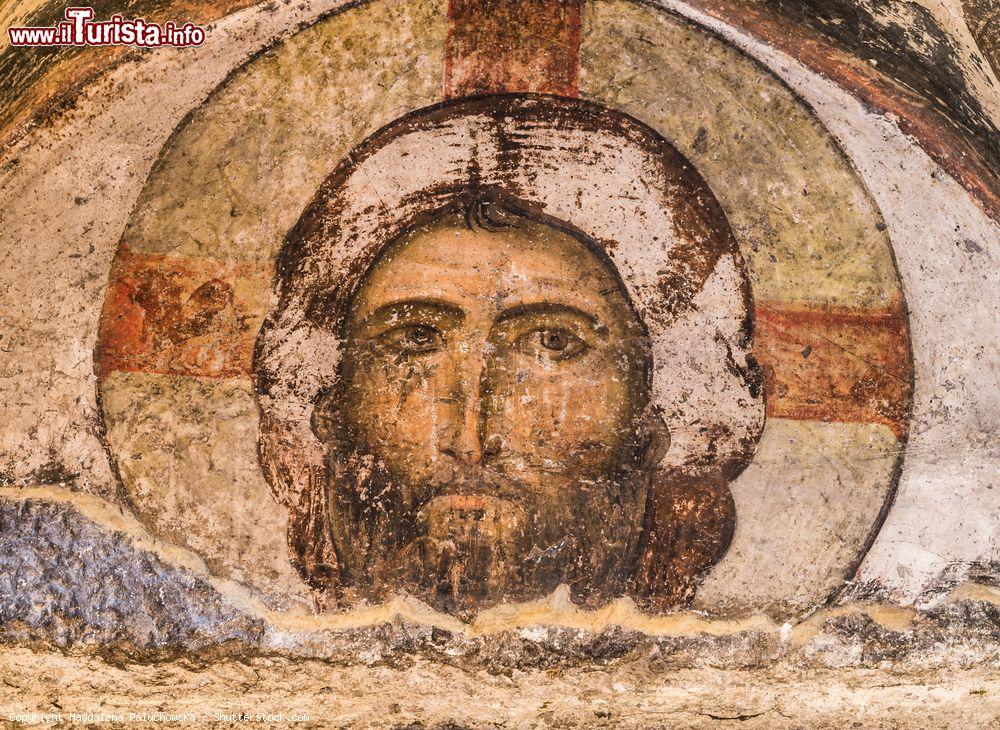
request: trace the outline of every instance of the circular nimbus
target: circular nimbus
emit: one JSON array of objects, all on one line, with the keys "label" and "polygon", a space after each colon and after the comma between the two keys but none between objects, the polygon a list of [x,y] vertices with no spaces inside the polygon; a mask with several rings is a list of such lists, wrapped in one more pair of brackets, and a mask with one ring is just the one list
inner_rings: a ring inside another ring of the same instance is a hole
[{"label": "circular nimbus", "polygon": [[[97,364],[108,444],[134,509],[159,536],[202,552],[214,571],[243,580],[260,593],[297,590],[285,536],[289,509],[276,503],[257,461],[258,418],[251,379],[253,344],[270,309],[274,261],[283,239],[324,180],[362,140],[393,120],[441,101],[446,15],[434,4],[373,2],[325,18],[244,65],[177,129],[151,174],[120,244],[103,317]],[[875,206],[832,140],[799,101],[767,72],[720,41],[678,19],[638,3],[587,4],[579,80],[580,96],[640,120],[683,154],[706,181],[731,227],[751,285],[755,326],[753,351],[765,375],[767,422],[751,463],[730,486],[737,518],[730,548],[699,586],[695,606],[715,611],[756,610],[791,613],[811,608],[839,588],[863,556],[891,496],[904,441],[909,398],[909,345],[901,292],[887,237]],[[658,72],[638,75],[629,72],[638,62]]]}]

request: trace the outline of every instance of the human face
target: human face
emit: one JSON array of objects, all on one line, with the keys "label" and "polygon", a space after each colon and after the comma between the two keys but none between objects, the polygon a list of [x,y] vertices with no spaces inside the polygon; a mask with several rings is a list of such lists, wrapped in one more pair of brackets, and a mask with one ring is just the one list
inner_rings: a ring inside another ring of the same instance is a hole
[{"label": "human face", "polygon": [[[548,591],[574,571],[618,581],[635,546],[645,505],[646,490],[621,483],[640,449],[639,425],[647,400],[648,345],[620,284],[597,255],[570,234],[521,218],[500,230],[471,229],[457,216],[414,231],[391,247],[370,272],[355,297],[347,319],[341,397],[328,407],[354,451],[373,457],[392,483],[397,535],[412,532],[418,562],[433,574],[464,561],[461,583],[480,597],[526,596],[532,586],[502,577],[512,571],[523,574],[521,563],[548,551],[562,552],[552,570],[529,571]],[[334,525],[335,541],[358,548],[355,524]],[[334,523],[345,508],[334,503]],[[447,581],[453,595],[457,575]],[[342,556],[348,564],[358,556]]]}]

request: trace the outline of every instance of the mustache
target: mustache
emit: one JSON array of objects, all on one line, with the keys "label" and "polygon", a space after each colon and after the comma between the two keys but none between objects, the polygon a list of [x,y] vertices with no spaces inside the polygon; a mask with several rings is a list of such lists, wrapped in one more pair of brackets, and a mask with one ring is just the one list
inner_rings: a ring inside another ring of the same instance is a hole
[{"label": "mustache", "polygon": [[358,449],[342,455],[330,454],[327,463],[331,502],[335,509],[358,527],[365,526],[371,537],[377,539],[389,539],[388,533],[376,538],[376,533],[384,533],[390,525],[395,525],[397,534],[420,534],[425,528],[428,512],[488,510],[494,508],[515,508],[528,514],[539,511],[541,507],[539,489],[504,471],[502,466],[469,462],[445,455],[438,459],[431,472],[415,483],[393,473],[387,464],[363,450]]},{"label": "mustache", "polygon": [[502,470],[488,464],[473,463],[445,457],[439,460],[429,479],[423,485],[427,493],[423,504],[440,497],[462,497],[495,499],[505,501],[521,502],[534,496],[534,491],[526,482],[508,475]]}]

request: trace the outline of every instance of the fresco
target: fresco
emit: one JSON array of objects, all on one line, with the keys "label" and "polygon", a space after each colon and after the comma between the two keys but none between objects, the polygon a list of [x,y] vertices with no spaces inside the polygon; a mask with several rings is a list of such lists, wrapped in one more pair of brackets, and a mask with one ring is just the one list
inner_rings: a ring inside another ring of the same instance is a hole
[{"label": "fresco", "polygon": [[[793,95],[743,56],[678,18],[630,3],[554,4],[549,39],[493,51],[489,33],[441,3],[371,4],[332,15],[245,65],[176,131],[152,173],[120,244],[104,312],[97,361],[108,441],[129,503],[156,534],[202,552],[220,574],[238,577],[277,606],[307,598],[330,612],[404,593],[467,618],[486,606],[538,598],[565,584],[580,605],[598,606],[625,595],[653,612],[691,605],[711,610],[807,611],[842,586],[868,547],[893,493],[909,411],[909,349],[902,294],[879,212],[823,129]],[[480,60],[499,53],[512,72],[502,84]],[[391,44],[372,29],[391,22],[405,41]],[[627,70],[657,64],[657,80]],[[323,89],[307,110],[301,94]]]},{"label": "fresco", "polygon": [[[0,47],[0,194],[0,717],[13,724],[131,722],[230,724],[247,721],[368,727],[712,727],[977,726],[997,717],[1000,601],[1000,372],[994,355],[1000,311],[997,102],[992,4],[971,0],[768,2],[729,0],[311,0],[293,3],[132,1],[95,6],[94,13],[203,25],[206,42],[192,47]],[[14,0],[0,9],[7,25],[49,26],[66,12],[55,0]]]}]

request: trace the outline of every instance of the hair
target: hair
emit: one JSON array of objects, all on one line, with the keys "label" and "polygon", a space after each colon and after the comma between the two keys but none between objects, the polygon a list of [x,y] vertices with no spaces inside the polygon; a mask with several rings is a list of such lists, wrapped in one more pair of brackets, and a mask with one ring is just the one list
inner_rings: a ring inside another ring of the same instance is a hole
[{"label": "hair", "polygon": [[522,213],[488,199],[474,198],[464,204],[462,212],[468,229],[473,231],[478,229],[493,232],[518,227],[517,218],[527,217]]}]

